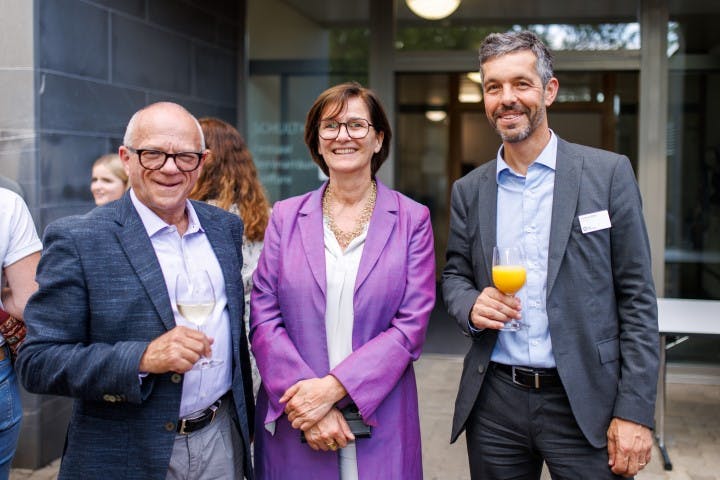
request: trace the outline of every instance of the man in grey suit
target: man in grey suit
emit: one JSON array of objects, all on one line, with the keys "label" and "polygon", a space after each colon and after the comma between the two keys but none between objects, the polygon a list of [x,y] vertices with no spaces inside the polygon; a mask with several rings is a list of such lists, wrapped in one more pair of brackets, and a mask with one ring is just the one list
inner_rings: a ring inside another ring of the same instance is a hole
[{"label": "man in grey suit", "polygon": [[[496,159],[482,165],[455,183],[452,192],[450,233],[442,289],[449,312],[473,341],[465,361],[455,408],[451,441],[465,429],[472,479],[539,479],[544,460],[554,479],[606,479],[634,476],[650,459],[658,366],[657,306],[651,274],[649,244],[642,214],[640,194],[627,157],[563,141],[549,129],[546,111],[556,97],[559,84],[552,71],[552,57],[546,46],[531,31],[488,35],[479,50],[486,116],[503,140]],[[526,254],[527,283],[516,296],[505,295],[492,286],[492,246],[521,246]],[[512,318],[521,322],[519,331],[499,330]]]},{"label": "man in grey suit", "polygon": [[[47,227],[37,278],[39,288],[24,312],[29,331],[17,363],[24,386],[31,392],[69,396],[75,398],[59,478],[174,479],[251,479],[250,448],[253,402],[247,341],[243,325],[242,241],[243,225],[237,216],[187,198],[197,179],[206,152],[202,131],[196,119],[184,108],[174,103],[157,103],[140,110],[131,118],[119,153],[133,185],[123,198],[83,215],[58,220]],[[199,282],[205,271],[215,291],[215,305],[201,330],[179,314],[174,296],[176,279],[186,275]],[[197,365],[202,356],[223,361],[219,366],[200,370]]]}]

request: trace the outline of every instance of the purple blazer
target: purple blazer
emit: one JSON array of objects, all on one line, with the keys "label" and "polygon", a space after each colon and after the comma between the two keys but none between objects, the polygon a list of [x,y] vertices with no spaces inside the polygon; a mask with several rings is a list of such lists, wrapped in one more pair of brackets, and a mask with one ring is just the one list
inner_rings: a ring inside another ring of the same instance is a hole
[{"label": "purple blazer", "polygon": [[[255,462],[257,479],[284,479],[293,478],[335,480],[339,478],[338,453],[317,451],[300,442],[300,431],[292,429],[278,401],[287,388],[300,380],[333,374],[344,386],[366,422],[374,426],[372,438],[356,440],[360,479],[422,479],[422,462],[416,382],[412,362],[419,357],[425,337],[428,320],[435,301],[435,262],[429,209],[377,182],[376,206],[372,215],[356,281],[354,302],[353,353],[331,371],[329,367],[325,330],[326,274],[322,216],[322,195],[326,184],[316,191],[275,203],[265,237],[264,248],[255,274],[251,302],[251,343],[263,383],[257,399],[255,439]],[[274,436],[266,430],[265,423],[277,421]]]}]

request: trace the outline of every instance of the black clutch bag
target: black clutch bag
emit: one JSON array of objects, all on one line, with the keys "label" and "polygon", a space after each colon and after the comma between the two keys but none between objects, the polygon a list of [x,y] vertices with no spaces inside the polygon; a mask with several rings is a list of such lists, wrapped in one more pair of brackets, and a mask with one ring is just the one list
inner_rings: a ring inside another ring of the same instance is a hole
[{"label": "black clutch bag", "polygon": [[357,438],[370,438],[372,435],[372,427],[364,423],[357,406],[353,403],[341,409],[341,411],[353,434]]},{"label": "black clutch bag", "polygon": [[[372,427],[364,423],[357,407],[353,402],[351,404],[341,409],[340,410],[349,426],[356,439],[361,438],[370,438],[372,435]],[[301,442],[306,443],[304,432],[301,431]]]}]

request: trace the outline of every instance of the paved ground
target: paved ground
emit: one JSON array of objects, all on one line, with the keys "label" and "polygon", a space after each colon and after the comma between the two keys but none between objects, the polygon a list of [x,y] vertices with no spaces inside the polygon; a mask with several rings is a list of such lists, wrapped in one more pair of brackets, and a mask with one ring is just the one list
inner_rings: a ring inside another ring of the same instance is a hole
[{"label": "paved ground", "polygon": [[[659,452],[655,447],[653,459],[643,472],[637,476],[637,480],[720,480],[720,385],[702,385],[670,383],[668,387],[668,397],[666,441],[675,468],[669,472],[664,471]],[[458,355],[425,354],[416,365],[419,388],[423,443],[425,480],[469,480],[464,437],[453,445],[449,445],[450,425],[453,405],[463,360]],[[58,461],[45,468],[33,471],[16,469],[11,472],[10,480],[49,480],[57,478]]]},{"label": "paved ground", "polygon": [[[637,476],[637,480],[720,480],[720,398],[720,386],[670,383],[668,387],[666,426],[666,442],[674,469],[668,472],[664,470],[659,450],[654,447],[652,460],[643,472]],[[453,445],[448,444],[453,403],[462,365],[462,357],[443,355],[426,355],[418,362],[417,369],[420,394],[425,480],[469,480],[464,436]]]}]

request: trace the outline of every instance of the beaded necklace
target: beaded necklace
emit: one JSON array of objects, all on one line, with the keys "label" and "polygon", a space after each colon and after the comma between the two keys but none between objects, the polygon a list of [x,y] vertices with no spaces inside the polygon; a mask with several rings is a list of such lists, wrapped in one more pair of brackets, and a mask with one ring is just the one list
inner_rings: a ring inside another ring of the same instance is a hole
[{"label": "beaded necklace", "polygon": [[323,212],[328,221],[328,227],[334,235],[342,249],[345,250],[352,240],[360,235],[370,220],[376,202],[377,192],[376,183],[374,179],[371,184],[372,188],[370,195],[365,205],[355,221],[355,226],[353,230],[348,232],[344,231],[337,226],[332,215],[330,203],[333,199],[332,185],[329,184],[324,193],[322,204]]}]

